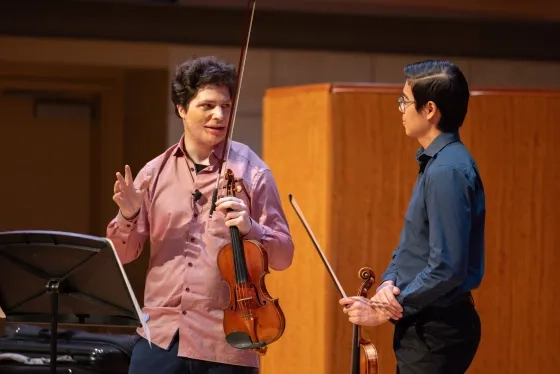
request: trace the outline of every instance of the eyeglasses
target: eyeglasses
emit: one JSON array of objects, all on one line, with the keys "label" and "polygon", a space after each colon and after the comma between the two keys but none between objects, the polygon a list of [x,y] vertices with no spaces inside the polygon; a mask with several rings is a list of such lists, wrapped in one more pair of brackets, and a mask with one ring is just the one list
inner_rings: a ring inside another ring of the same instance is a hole
[{"label": "eyeglasses", "polygon": [[405,98],[401,96],[402,97],[399,97],[397,101],[399,105],[399,111],[402,113],[404,113],[406,109],[406,107],[410,104],[415,103],[415,101],[411,100],[405,100]]}]

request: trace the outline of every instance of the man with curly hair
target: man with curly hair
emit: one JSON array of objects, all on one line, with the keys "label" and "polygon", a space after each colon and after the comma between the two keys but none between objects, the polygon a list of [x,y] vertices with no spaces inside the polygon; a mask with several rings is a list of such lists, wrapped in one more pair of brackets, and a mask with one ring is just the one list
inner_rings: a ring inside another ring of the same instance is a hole
[{"label": "man with curly hair", "polygon": [[230,240],[229,227],[236,226],[243,239],[257,241],[263,244],[271,269],[283,270],[289,267],[293,258],[294,247],[271,170],[248,146],[232,140],[227,167],[241,180],[237,184],[243,188],[237,195],[219,198],[216,203],[216,210],[209,219],[209,212],[230,116],[236,73],[232,65],[213,57],[202,57],[188,60],[178,67],[171,84],[171,93],[176,115],[182,120],[184,132],[177,144],[147,163],[133,180],[131,168],[126,165],[124,176],[117,172],[113,198],[120,211],[107,227],[107,235],[113,242],[122,263],[128,263],[138,258],[145,242],[149,237],[151,250],[145,289],[145,304],[142,310],[146,317],[153,345],[149,348],[144,329],[138,328],[138,342],[134,345],[129,374],[181,373],[186,374],[258,374],[259,359],[255,351],[235,348],[227,343],[223,328],[223,309],[229,302],[228,284],[223,283],[217,264],[217,253]]}]

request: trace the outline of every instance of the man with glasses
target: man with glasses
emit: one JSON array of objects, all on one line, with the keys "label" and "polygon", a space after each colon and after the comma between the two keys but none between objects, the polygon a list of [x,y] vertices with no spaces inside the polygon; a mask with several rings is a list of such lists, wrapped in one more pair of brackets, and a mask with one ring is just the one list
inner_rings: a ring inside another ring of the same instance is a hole
[{"label": "man with glasses", "polygon": [[424,61],[407,65],[404,69],[406,80],[402,95],[398,100],[405,132],[409,136],[417,139],[421,146],[416,153],[419,172],[406,215],[398,246],[394,251],[388,267],[382,276],[382,282],[371,301],[354,297],[340,300],[351,322],[371,326],[390,321],[395,324],[394,347],[399,374],[453,374],[465,373],[474,358],[480,341],[481,325],[470,291],[478,287],[483,277],[484,263],[485,196],[482,182],[474,160],[460,139],[459,133],[468,109],[469,93],[468,83],[459,68],[447,61]]}]

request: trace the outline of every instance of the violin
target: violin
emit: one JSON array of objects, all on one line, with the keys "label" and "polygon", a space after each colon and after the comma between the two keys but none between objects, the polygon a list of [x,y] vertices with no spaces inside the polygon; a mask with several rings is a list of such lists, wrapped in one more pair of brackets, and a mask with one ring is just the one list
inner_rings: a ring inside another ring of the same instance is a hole
[{"label": "violin", "polygon": [[[350,374],[378,374],[378,354],[375,345],[370,341],[362,338],[361,333],[361,326],[354,324],[353,329],[351,367]],[[316,239],[304,217],[293,195],[289,194],[289,200],[291,204],[312,241],[326,268],[342,298],[347,297],[332,268],[328,262]],[[375,276],[373,270],[367,267],[362,267],[357,275],[364,281],[358,291],[358,296],[367,298],[368,291],[375,282]]]},{"label": "violin", "polygon": [[[378,374],[378,353],[373,343],[361,337],[361,326],[354,324],[353,327],[352,354],[352,365],[351,374]],[[358,292],[358,296],[368,298],[368,291],[375,282],[375,276],[373,270],[367,267],[362,267],[358,273],[358,277],[364,280]]]},{"label": "violin", "polygon": [[[237,226],[230,226],[230,242],[223,246],[220,250],[217,257],[217,265],[223,280],[228,286],[230,295],[228,305],[224,308],[223,327],[227,343],[235,348],[245,350],[252,350],[261,355],[265,355],[269,345],[281,337],[285,329],[285,316],[279,305],[279,301],[268,293],[265,282],[265,276],[269,273],[267,252],[259,242],[252,240],[242,240]],[[241,83],[243,75],[246,55],[256,2],[255,0],[249,0],[249,22],[245,45],[241,53],[235,92],[233,96],[232,113],[228,122],[227,137],[221,159],[215,188],[213,192],[210,213],[211,219],[216,204],[223,166],[227,161],[229,153]],[[224,178],[226,182],[226,196],[235,196],[235,192],[241,192],[241,186],[236,184],[237,180],[232,170],[226,167]]]},{"label": "violin", "polygon": [[[269,274],[267,253],[259,242],[251,240],[241,240],[239,231],[236,226],[230,226],[230,232],[231,242],[223,246],[218,253],[218,267],[224,280],[228,284],[230,293],[230,301],[224,312],[223,326],[228,344],[239,349],[251,349],[262,355],[266,354],[267,346],[281,337],[285,328],[285,317],[277,299],[271,297],[266,288],[264,277]],[[236,190],[234,174],[228,169],[226,175],[228,196],[234,196]]]}]

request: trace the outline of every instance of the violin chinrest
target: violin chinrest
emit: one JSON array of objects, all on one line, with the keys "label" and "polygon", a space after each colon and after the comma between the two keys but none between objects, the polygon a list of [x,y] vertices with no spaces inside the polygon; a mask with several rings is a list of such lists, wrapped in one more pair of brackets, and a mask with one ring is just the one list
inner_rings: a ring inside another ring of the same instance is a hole
[{"label": "violin chinrest", "polygon": [[267,345],[263,342],[253,343],[250,336],[246,332],[240,331],[234,331],[226,335],[226,341],[232,346],[238,349],[259,349]]}]

